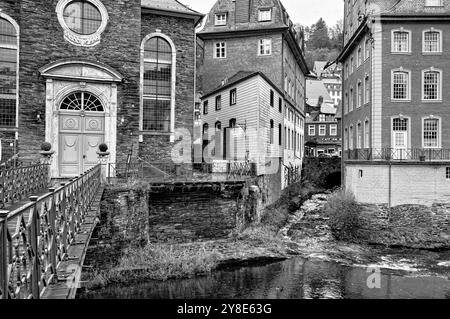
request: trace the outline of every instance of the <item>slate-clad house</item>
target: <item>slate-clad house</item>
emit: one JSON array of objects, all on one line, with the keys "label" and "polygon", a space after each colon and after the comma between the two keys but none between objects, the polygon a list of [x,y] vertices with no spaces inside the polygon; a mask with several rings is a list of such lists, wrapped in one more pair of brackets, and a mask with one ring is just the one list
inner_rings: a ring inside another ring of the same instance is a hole
[{"label": "slate-clad house", "polygon": [[[305,108],[304,104],[305,90],[305,74],[309,73],[304,57],[303,35],[297,32],[280,0],[262,0],[258,1],[244,0],[218,0],[211,9],[201,30],[198,35],[202,42],[199,67],[200,78],[199,89],[208,99],[210,94],[222,86],[227,86],[230,80],[243,73],[261,73],[273,86],[274,97],[270,98],[273,107],[284,120],[279,124],[274,117],[270,123],[270,118],[259,120],[259,127],[266,132],[270,131],[273,123],[273,130],[281,132],[282,150],[279,155],[282,162],[282,167],[294,166],[298,168],[302,167]],[[205,117],[203,113],[202,118],[203,125],[208,124],[209,128],[213,128],[216,121],[207,116],[208,122],[203,121]],[[237,123],[244,123],[246,119],[243,114],[236,112],[235,118]],[[256,98],[252,103],[245,103],[256,109],[259,105]],[[222,123],[221,130],[225,129],[229,126]],[[238,99],[245,95],[238,93]],[[255,87],[254,93],[259,89]],[[275,127],[280,124],[282,128]]]},{"label": "slate-clad house", "polygon": [[100,143],[105,142],[111,153],[109,162],[123,162],[130,153],[150,161],[170,160],[176,130],[183,128],[192,131],[194,114],[195,86],[195,53],[196,39],[194,30],[203,16],[174,0],[45,0],[41,1],[21,0],[16,1],[0,0],[0,139],[5,140],[16,140],[18,153],[21,160],[37,160],[41,142],[47,141],[51,143],[55,152],[51,165],[52,177],[74,177],[97,163],[97,150]]},{"label": "slate-clad house", "polygon": [[358,200],[372,203],[407,204],[430,204],[448,201],[450,190],[450,133],[448,105],[450,98],[449,65],[450,35],[450,2],[441,0],[345,0],[344,30],[345,46],[339,58],[344,67],[343,78],[343,100],[344,180],[346,188],[354,192]]}]

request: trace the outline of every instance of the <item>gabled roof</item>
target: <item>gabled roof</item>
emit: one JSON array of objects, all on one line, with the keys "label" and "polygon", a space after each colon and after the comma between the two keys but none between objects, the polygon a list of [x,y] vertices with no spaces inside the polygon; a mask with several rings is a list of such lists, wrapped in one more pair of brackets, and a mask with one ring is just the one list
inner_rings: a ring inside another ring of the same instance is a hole
[{"label": "gabled roof", "polygon": [[314,68],[313,70],[318,77],[320,77],[322,73],[323,72],[326,65],[327,65],[327,61],[315,61],[314,64]]},{"label": "gabled roof", "polygon": [[165,12],[178,14],[188,16],[195,18],[196,22],[199,22],[200,19],[204,17],[204,15],[192,9],[176,0],[141,0],[141,6],[148,9]]},{"label": "gabled roof", "polygon": [[324,103],[328,102],[332,104],[333,102],[328,91],[325,86],[323,80],[307,79],[306,82],[306,103],[311,106],[318,106],[319,98],[323,96],[323,99]]},{"label": "gabled roof", "polygon": [[251,78],[258,75],[260,76],[266,81],[276,90],[281,94],[279,95],[285,95],[279,90],[278,90],[277,86],[261,72],[253,71],[239,71],[234,75],[228,78],[223,80],[223,85],[221,85],[203,95],[202,98],[203,99],[220,92],[223,90],[227,89]]}]

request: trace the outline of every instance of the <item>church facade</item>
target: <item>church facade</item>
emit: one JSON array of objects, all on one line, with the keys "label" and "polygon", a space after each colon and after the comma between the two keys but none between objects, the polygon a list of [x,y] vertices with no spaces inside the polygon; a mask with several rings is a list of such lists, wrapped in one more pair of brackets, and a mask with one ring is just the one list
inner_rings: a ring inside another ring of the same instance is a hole
[{"label": "church facade", "polygon": [[148,161],[165,161],[170,159],[178,130],[193,130],[195,95],[195,51],[196,43],[195,28],[203,16],[174,0],[79,0],[46,0],[40,1],[22,0],[16,1],[0,0],[0,137],[4,154],[14,144],[13,154],[23,161],[39,160],[40,145],[44,142],[51,143],[54,154],[51,165],[52,177],[75,177],[96,164],[98,145],[106,143],[110,151],[109,163],[119,163],[125,161],[130,154]]}]

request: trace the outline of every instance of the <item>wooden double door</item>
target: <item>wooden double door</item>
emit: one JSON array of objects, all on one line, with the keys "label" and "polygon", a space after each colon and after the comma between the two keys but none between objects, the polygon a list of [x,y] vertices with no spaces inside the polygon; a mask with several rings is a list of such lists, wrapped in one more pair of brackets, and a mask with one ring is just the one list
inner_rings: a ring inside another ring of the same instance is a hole
[{"label": "wooden double door", "polygon": [[59,168],[61,177],[72,177],[77,176],[83,173],[87,170],[98,164],[98,157],[97,153],[99,145],[104,142],[105,134],[105,116],[103,112],[73,111],[60,111],[59,118],[59,148],[60,152],[59,159]]}]

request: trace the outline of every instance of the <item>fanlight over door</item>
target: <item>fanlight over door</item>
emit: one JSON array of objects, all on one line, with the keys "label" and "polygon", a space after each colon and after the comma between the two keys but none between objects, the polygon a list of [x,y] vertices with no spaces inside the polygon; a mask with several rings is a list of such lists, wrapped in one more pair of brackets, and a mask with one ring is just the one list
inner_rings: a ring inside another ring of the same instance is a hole
[{"label": "fanlight over door", "polygon": [[104,108],[100,100],[93,94],[86,92],[76,92],[67,96],[61,104],[59,114],[59,125],[60,129],[59,136],[59,144],[60,149],[59,162],[60,173],[61,177],[72,177],[83,173],[97,164],[97,154],[98,146],[104,142],[105,132],[105,119]]}]

